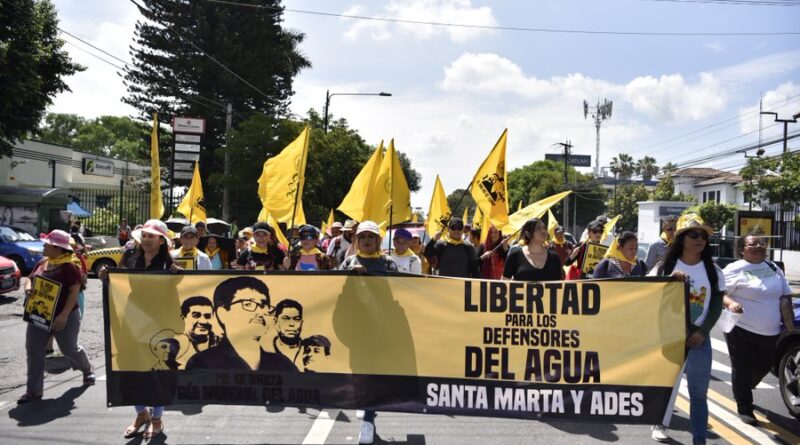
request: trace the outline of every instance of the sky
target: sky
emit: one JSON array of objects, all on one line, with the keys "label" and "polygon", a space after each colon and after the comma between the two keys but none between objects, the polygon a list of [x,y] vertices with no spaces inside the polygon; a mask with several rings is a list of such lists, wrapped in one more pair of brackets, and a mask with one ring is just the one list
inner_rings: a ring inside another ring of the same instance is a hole
[{"label": "sky", "polygon": [[[391,97],[334,95],[329,109],[335,118],[344,117],[371,145],[394,138],[397,149],[407,154],[422,177],[421,190],[412,195],[412,206],[427,210],[437,173],[447,193],[467,186],[476,170],[504,130],[508,129],[507,169],[511,170],[560,152],[559,142],[571,141],[574,154],[591,155],[594,166],[597,134],[591,115],[585,118],[583,104],[613,100],[613,114],[600,125],[600,166],[605,168],[618,153],[654,157],[658,164],[685,163],[722,151],[751,146],[782,136],[783,125],[774,123],[772,115],[759,118],[759,104],[786,119],[800,112],[800,6],[750,5],[694,0],[540,0],[536,1],[424,0],[341,1],[285,0],[284,27],[306,34],[299,49],[313,64],[295,79],[291,111],[302,116],[312,107],[321,112],[327,91],[334,93],[392,93]],[[88,69],[65,80],[73,91],[57,95],[48,111],[92,116],[136,114],[119,99],[126,93],[117,69],[88,54],[98,52],[64,34],[69,54]],[[61,22],[61,28],[128,62],[135,22],[141,19],[135,6],[127,0],[54,0]],[[745,161],[742,153],[696,165],[738,171]],[[353,16],[470,25],[474,27],[445,26],[347,18]],[[781,145],[766,147],[766,155],[780,153]],[[789,132],[800,130],[799,124],[789,124]],[[790,149],[800,146],[796,140],[788,142]],[[646,35],[650,33],[696,35]]]}]

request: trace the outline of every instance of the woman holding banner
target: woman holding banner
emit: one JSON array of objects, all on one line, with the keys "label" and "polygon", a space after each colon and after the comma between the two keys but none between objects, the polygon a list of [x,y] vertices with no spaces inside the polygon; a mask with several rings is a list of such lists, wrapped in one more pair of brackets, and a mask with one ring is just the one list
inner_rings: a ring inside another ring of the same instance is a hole
[{"label": "woman holding banner", "polygon": [[[689,306],[691,322],[691,334],[686,341],[688,352],[683,371],[686,375],[690,401],[690,426],[694,444],[706,444],[708,413],[707,394],[710,378],[712,359],[710,332],[721,312],[724,290],[726,289],[725,278],[722,271],[713,261],[708,239],[714,231],[711,227],[706,225],[699,215],[691,213],[682,216],[678,219],[674,241],[670,246],[663,261],[658,262],[649,275],[656,276],[670,276],[689,283]],[[651,433],[651,438],[662,443],[670,440],[667,431],[681,379],[680,375],[673,389],[672,395],[662,425],[653,425]]]},{"label": "woman holding banner", "polygon": [[643,276],[647,274],[648,270],[645,262],[641,259],[637,259],[638,245],[637,235],[632,232],[626,231],[620,234],[612,243],[607,252],[604,259],[598,263],[593,272],[593,278],[622,278],[630,276]]},{"label": "woman holding banner", "polygon": [[18,405],[42,399],[44,380],[46,345],[52,332],[61,351],[74,369],[80,369],[83,373],[83,386],[95,385],[95,377],[93,368],[84,350],[77,342],[81,321],[77,299],[81,288],[82,280],[80,268],[73,263],[73,249],[70,244],[70,235],[60,230],[53,230],[43,239],[45,259],[38,264],[31,273],[25,285],[26,298],[31,299],[43,294],[42,298],[36,300],[40,303],[44,300],[55,301],[55,307],[51,310],[41,310],[39,319],[50,323],[49,326],[31,323],[27,327],[25,344],[27,359],[27,388],[25,394],[17,400]]},{"label": "woman holding banner", "polygon": [[564,272],[557,254],[545,248],[549,235],[543,221],[537,218],[530,218],[523,226],[521,230],[521,238],[524,243],[523,247],[510,250],[504,264],[503,279],[507,280],[528,281],[552,281],[563,280]]},{"label": "woman holding banner", "polygon": [[[176,264],[170,254],[172,244],[166,224],[158,219],[151,219],[146,222],[143,227],[132,232],[132,236],[138,245],[134,250],[127,252],[120,263],[120,268],[140,270],[170,270],[174,271],[181,270]],[[152,406],[152,414],[145,405],[135,405],[137,415],[133,423],[124,430],[124,438],[134,437],[144,426],[143,438],[147,440],[159,435],[163,432],[164,428],[162,417],[164,406]],[[160,393],[160,389],[151,386],[161,383],[149,380],[141,383],[149,390]],[[98,276],[103,280],[107,280],[108,276],[107,270],[103,268]]]},{"label": "woman holding banner", "polygon": [[587,239],[574,249],[564,264],[570,266],[570,272],[567,276],[567,279],[584,279],[589,277],[587,273],[583,271],[583,267],[587,250],[589,247],[589,243],[600,243],[604,230],[604,223],[597,219],[589,223],[586,230],[588,235]]}]

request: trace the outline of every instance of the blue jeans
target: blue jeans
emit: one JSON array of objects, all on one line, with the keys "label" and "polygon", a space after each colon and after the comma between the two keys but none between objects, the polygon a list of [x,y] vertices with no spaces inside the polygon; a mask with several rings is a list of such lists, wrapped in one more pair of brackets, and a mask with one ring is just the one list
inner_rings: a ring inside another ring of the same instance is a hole
[{"label": "blue jeans", "polygon": [[685,366],[685,371],[690,399],[690,427],[692,434],[694,444],[704,444],[706,440],[708,413],[707,393],[709,385],[712,362],[711,340],[707,337],[701,345],[689,349],[688,355]]},{"label": "blue jeans", "polygon": [[[152,417],[157,419],[162,417],[164,409],[164,407],[162,406],[154,406],[153,408]],[[135,409],[137,413],[137,414],[143,412],[148,407],[139,405],[135,405]]]}]

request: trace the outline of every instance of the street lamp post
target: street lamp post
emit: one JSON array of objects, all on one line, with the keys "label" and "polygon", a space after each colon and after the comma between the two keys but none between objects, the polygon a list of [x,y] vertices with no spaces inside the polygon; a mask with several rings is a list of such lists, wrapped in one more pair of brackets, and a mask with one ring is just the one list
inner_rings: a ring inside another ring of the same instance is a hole
[{"label": "street lamp post", "polygon": [[778,112],[767,112],[763,111],[759,113],[762,115],[774,115],[774,122],[780,122],[784,124],[783,148],[783,152],[785,155],[788,151],[788,124],[797,122],[798,117],[800,117],[800,113],[795,114],[792,119],[778,119]]},{"label": "street lamp post", "polygon": [[327,134],[328,129],[329,117],[329,111],[330,101],[331,97],[337,95],[344,96],[342,95],[353,96],[374,96],[389,97],[393,95],[387,92],[369,93],[340,93],[336,92],[332,93],[328,90],[326,90],[326,96],[324,110],[324,130]]},{"label": "street lamp post", "polygon": [[[752,210],[753,195],[753,191],[752,186],[753,181],[752,174],[749,181],[750,195],[748,201],[748,210]],[[755,156],[749,156],[745,150],[744,155],[745,159],[753,158],[757,159],[761,157],[765,152],[764,148],[759,147],[757,151]]]}]

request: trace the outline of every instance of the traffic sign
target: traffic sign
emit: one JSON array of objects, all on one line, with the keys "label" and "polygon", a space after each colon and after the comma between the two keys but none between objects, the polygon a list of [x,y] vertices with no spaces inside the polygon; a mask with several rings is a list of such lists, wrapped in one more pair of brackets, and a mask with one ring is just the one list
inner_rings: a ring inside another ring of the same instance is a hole
[{"label": "traffic sign", "polygon": [[[569,155],[569,165],[577,167],[591,167],[591,155]],[[545,154],[545,160],[551,160],[557,162],[563,163],[564,159],[564,154]]]},{"label": "traffic sign", "polygon": [[201,154],[197,153],[193,153],[175,152],[174,155],[174,160],[179,161],[198,161]]}]

